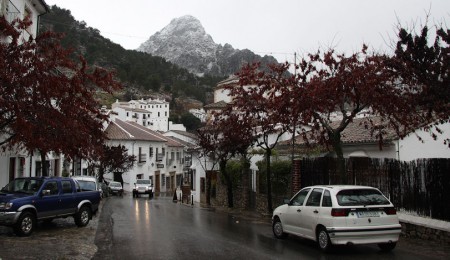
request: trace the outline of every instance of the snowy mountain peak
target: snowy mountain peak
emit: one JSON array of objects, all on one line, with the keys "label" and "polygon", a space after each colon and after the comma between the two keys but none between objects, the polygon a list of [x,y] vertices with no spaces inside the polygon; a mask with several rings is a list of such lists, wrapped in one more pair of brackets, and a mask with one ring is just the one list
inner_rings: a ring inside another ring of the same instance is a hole
[{"label": "snowy mountain peak", "polygon": [[[243,51],[233,49],[232,45],[226,44],[223,46],[215,43],[212,38],[205,30],[200,21],[196,18],[190,15],[186,15],[181,17],[174,19],[165,27],[160,31],[151,36],[148,40],[141,45],[137,50],[166,58],[169,61],[187,69],[193,73],[200,75],[207,73],[214,75],[226,76],[235,73],[245,63],[256,61],[261,61],[263,58],[247,50]],[[275,58],[269,57],[270,62],[276,62]]]}]

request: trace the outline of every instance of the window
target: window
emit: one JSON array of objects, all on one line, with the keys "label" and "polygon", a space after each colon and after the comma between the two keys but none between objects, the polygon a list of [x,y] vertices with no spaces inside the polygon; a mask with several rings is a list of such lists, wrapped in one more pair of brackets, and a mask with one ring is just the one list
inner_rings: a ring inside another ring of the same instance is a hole
[{"label": "window", "polygon": [[149,147],[149,157],[153,157],[153,147]]},{"label": "window", "polygon": [[164,188],[166,180],[165,175],[166,174],[162,174],[161,177],[162,181],[162,185]]},{"label": "window", "polygon": [[72,183],[69,181],[61,181],[61,184],[63,189],[63,193],[72,193]]},{"label": "window", "polygon": [[306,206],[320,206],[320,202],[322,195],[323,190],[321,189],[315,188],[311,193],[306,203]]},{"label": "window", "polygon": [[350,189],[348,190],[343,190],[339,192],[336,196],[339,205],[344,206],[356,206],[377,205],[387,205],[391,203],[377,190],[373,189]]},{"label": "window", "polygon": [[167,112],[166,110],[165,115],[167,118]]},{"label": "window", "polygon": [[301,191],[300,191],[291,201],[290,205],[295,206],[302,206],[307,195],[309,191],[309,189],[305,189]]},{"label": "window", "polygon": [[49,190],[49,195],[57,195],[58,193],[58,186],[56,181],[51,181],[47,183],[46,184],[43,190]]},{"label": "window", "polygon": [[332,202],[330,192],[327,190],[325,190],[323,196],[322,203],[322,207],[332,207]]}]

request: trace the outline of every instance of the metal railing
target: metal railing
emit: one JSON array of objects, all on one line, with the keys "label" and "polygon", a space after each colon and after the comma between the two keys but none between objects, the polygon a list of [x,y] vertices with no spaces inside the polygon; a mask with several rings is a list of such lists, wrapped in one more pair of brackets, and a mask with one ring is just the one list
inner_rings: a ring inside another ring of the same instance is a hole
[{"label": "metal railing", "polygon": [[147,154],[141,153],[139,155],[138,163],[144,163],[146,162]]}]

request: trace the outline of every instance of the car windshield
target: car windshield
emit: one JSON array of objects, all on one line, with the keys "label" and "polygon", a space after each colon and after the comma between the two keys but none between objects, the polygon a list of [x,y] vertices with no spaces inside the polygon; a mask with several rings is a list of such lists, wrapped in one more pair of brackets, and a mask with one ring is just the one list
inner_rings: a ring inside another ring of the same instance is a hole
[{"label": "car windshield", "polygon": [[337,193],[336,197],[339,205],[344,206],[355,206],[378,205],[386,205],[391,203],[377,190],[373,189],[350,189],[346,190],[343,190]]},{"label": "car windshield", "polygon": [[5,193],[22,193],[33,194],[39,190],[43,183],[43,180],[37,179],[15,179],[3,188],[2,189],[1,191]]},{"label": "car windshield", "polygon": [[117,182],[111,182],[110,185],[112,187],[121,187],[121,184]]},{"label": "car windshield", "polygon": [[151,184],[150,180],[138,179],[140,180],[136,180],[136,183],[139,184],[145,184],[150,185]]},{"label": "car windshield", "polygon": [[96,190],[96,186],[95,182],[82,180],[77,180],[79,184],[81,190],[84,191],[94,191]]}]

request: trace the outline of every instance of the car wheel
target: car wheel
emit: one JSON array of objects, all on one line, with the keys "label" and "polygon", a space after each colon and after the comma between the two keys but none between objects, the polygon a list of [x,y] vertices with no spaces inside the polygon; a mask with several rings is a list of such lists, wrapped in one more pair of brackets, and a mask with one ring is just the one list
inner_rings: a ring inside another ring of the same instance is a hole
[{"label": "car wheel", "polygon": [[20,215],[20,216],[17,222],[14,227],[14,232],[19,236],[29,236],[33,231],[36,225],[36,219],[33,213],[29,212],[25,212]]},{"label": "car wheel", "polygon": [[381,250],[386,252],[389,251],[393,250],[396,246],[396,242],[392,242],[394,243],[379,243],[378,246]]},{"label": "car wheel", "polygon": [[75,222],[78,227],[82,227],[86,226],[89,222],[91,218],[91,209],[86,206],[82,206],[79,211],[75,216]]},{"label": "car wheel", "polygon": [[279,218],[276,218],[272,226],[273,233],[277,239],[283,239],[287,237],[287,234],[284,232],[282,224]]},{"label": "car wheel", "polygon": [[328,233],[325,228],[324,229],[323,227],[319,229],[317,233],[317,242],[319,247],[322,251],[327,252],[331,249],[332,246]]}]

